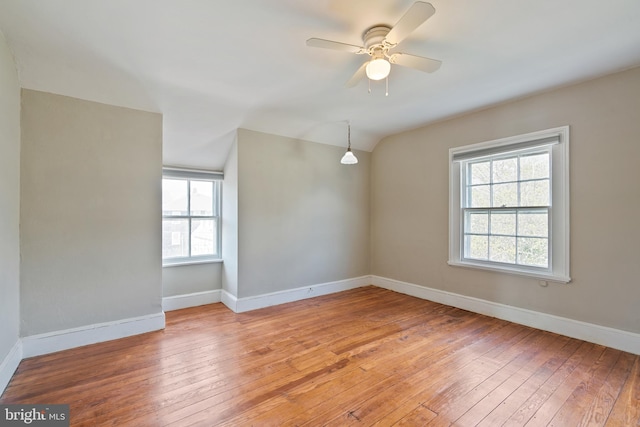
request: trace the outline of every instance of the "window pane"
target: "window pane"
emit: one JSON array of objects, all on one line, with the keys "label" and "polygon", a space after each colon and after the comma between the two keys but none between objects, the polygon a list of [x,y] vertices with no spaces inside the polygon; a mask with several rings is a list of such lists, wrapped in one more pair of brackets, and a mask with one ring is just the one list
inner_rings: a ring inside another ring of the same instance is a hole
[{"label": "window pane", "polygon": [[470,236],[465,236],[465,257],[468,258],[483,260],[487,260],[488,256],[488,236],[480,236],[472,235]]},{"label": "window pane", "polygon": [[544,178],[549,178],[549,153],[543,153],[534,155],[522,156],[520,159],[520,180],[528,180]]},{"label": "window pane", "polygon": [[480,234],[488,234],[488,212],[466,212],[467,217],[465,221],[465,232],[469,233]]},{"label": "window pane", "polygon": [[517,157],[505,159],[497,160],[493,161],[493,183],[512,181],[517,181]]},{"label": "window pane", "polygon": [[548,239],[538,238],[518,238],[518,264],[548,268]]},{"label": "window pane", "polygon": [[214,219],[193,219],[192,222],[191,245],[192,245],[191,250],[192,256],[209,255],[214,255],[217,244],[217,239],[215,221]]},{"label": "window pane", "polygon": [[163,258],[187,257],[189,256],[188,247],[188,232],[189,224],[188,219],[164,219],[163,222],[162,248]]},{"label": "window pane", "polygon": [[498,184],[493,186],[493,207],[514,207],[518,205],[517,183],[509,183],[507,184]]},{"label": "window pane", "polygon": [[516,260],[516,237],[490,236],[490,254],[489,261],[515,264]]},{"label": "window pane", "polygon": [[521,212],[518,216],[518,236],[548,237],[548,214],[546,210],[542,212]]},{"label": "window pane", "polygon": [[188,215],[188,180],[170,179],[162,179],[162,203],[163,215],[175,215],[184,216]]},{"label": "window pane", "polygon": [[490,184],[490,161],[478,163],[473,163],[469,165],[469,174],[470,178],[469,182],[474,185],[481,184]]},{"label": "window pane", "polygon": [[481,185],[479,186],[469,187],[470,194],[469,195],[469,207],[490,207],[490,185]]},{"label": "window pane", "polygon": [[516,235],[516,215],[515,210],[511,212],[492,212],[491,217],[491,234],[498,234],[514,236]]},{"label": "window pane", "polygon": [[549,206],[549,199],[550,195],[549,186],[549,180],[540,180],[542,181],[521,182],[521,206]]},{"label": "window pane", "polygon": [[199,181],[191,180],[191,215],[196,216],[213,216],[213,182],[209,181]]}]

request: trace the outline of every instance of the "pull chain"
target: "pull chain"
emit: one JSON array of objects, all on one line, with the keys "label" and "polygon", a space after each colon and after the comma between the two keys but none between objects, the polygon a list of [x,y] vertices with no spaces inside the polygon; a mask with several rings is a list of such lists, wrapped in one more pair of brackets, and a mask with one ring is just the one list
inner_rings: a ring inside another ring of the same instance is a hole
[{"label": "pull chain", "polygon": [[[388,75],[385,79],[386,90],[385,91],[385,96],[388,96],[389,94],[389,84]],[[371,94],[371,79],[368,79],[368,93]]]}]

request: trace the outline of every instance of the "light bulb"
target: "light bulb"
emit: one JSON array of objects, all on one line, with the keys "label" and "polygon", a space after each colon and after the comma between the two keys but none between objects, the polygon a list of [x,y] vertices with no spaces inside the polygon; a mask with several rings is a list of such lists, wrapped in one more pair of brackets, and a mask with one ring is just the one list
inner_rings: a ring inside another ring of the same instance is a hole
[{"label": "light bulb", "polygon": [[383,58],[377,58],[379,59],[374,59],[369,62],[366,67],[366,74],[369,79],[374,80],[380,80],[385,78],[389,75],[391,66],[387,60]]}]

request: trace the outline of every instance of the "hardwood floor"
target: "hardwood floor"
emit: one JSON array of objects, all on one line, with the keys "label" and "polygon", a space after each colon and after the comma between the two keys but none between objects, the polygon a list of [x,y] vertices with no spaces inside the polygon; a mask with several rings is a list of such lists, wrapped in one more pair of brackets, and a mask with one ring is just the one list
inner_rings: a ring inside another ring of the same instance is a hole
[{"label": "hardwood floor", "polygon": [[638,356],[373,287],[368,287],[236,315],[220,303],[167,313],[166,330],[27,359],[22,362],[0,401],[4,403],[70,403],[71,425],[152,426],[346,426],[350,425],[469,426],[640,426],[640,361]]}]

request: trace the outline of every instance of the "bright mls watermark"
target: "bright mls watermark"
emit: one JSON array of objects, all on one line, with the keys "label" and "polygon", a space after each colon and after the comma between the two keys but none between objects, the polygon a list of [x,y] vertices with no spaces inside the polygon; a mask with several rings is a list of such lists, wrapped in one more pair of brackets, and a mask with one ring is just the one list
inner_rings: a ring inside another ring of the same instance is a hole
[{"label": "bright mls watermark", "polygon": [[0,427],[11,426],[26,426],[49,427],[69,427],[70,423],[69,412],[69,405],[64,404],[52,405],[12,404],[10,405],[0,405]]}]

